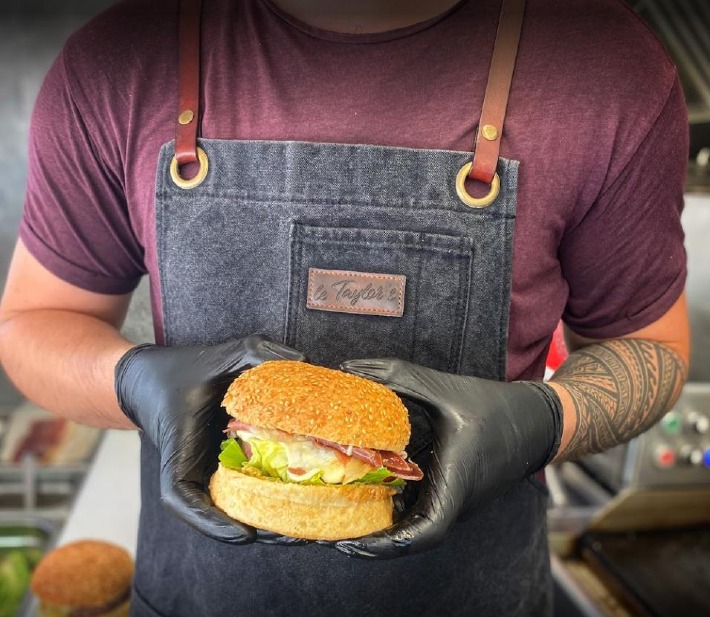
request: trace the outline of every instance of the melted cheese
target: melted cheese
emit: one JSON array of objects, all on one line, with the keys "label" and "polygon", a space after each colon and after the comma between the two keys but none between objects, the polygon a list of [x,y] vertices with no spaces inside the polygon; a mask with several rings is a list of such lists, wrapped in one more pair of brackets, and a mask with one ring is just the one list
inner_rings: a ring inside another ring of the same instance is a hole
[{"label": "melted cheese", "polygon": [[306,473],[299,475],[288,473],[288,478],[293,481],[303,481],[321,472],[323,481],[330,484],[345,484],[358,479],[370,472],[375,471],[374,467],[352,456],[346,463],[341,462],[334,449],[321,446],[306,437],[290,435],[277,431],[253,427],[251,431],[237,430],[236,434],[241,439],[248,442],[255,438],[277,442],[285,448],[289,468],[303,469]]}]

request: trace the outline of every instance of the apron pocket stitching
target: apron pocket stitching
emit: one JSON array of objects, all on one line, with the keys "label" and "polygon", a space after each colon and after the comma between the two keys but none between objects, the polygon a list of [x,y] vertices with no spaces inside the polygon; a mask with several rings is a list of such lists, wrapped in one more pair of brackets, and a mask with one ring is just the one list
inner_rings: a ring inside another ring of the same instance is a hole
[{"label": "apron pocket stitching", "polygon": [[[410,349],[417,349],[417,343],[416,338],[419,316],[422,312],[419,307],[420,295],[416,286],[411,285],[407,291],[410,295],[410,300],[411,304],[414,308],[413,323],[411,330]],[[417,280],[421,280],[422,266],[423,266],[422,259],[420,258],[417,265]]]},{"label": "apron pocket stitching", "polygon": [[[469,284],[468,280],[465,280],[464,274],[470,268],[459,268],[459,292],[454,313],[455,322],[454,326],[457,331],[463,334],[458,337],[452,336],[449,357],[448,373],[459,373],[461,365],[461,353],[465,336],[464,324],[463,322],[466,311],[462,309],[468,296]],[[468,260],[470,264],[472,260]]]},{"label": "apron pocket stitching", "polygon": [[[172,303],[168,300],[169,288],[165,260],[158,258],[159,274],[159,281],[162,313],[163,329],[163,338],[167,346],[171,341],[171,332],[170,325],[172,321],[171,307]],[[159,256],[166,254],[166,242],[167,232],[165,228],[164,211],[170,201],[159,201],[160,205],[156,213],[156,231]]]},{"label": "apron pocket stitching", "polygon": [[[507,373],[507,348],[509,324],[510,289],[500,284],[499,289],[500,296],[499,304],[502,305],[507,297],[508,303],[508,310],[500,312],[498,340],[505,341],[506,345],[499,347],[499,374],[504,380]],[[502,267],[510,271],[512,270],[511,265],[512,256],[511,251],[512,238],[514,229],[509,229],[513,224],[514,219],[505,221],[501,228],[501,234],[507,250],[503,252],[504,258]],[[512,277],[509,283],[512,286]]]},{"label": "apron pocket stitching", "polygon": [[459,341],[457,353],[453,350],[453,340],[451,355],[457,358],[455,368],[452,372],[459,374],[462,366],[465,347],[468,316],[469,311],[464,309],[470,301],[472,271],[474,260],[473,250],[469,253],[468,267],[461,270],[459,274],[460,280],[460,286],[462,290],[460,306],[462,310],[456,310],[459,317],[459,327],[462,334]]},{"label": "apron pocket stitching", "polygon": [[284,338],[288,337],[287,344],[299,350],[300,345],[299,332],[299,313],[298,308],[302,300],[301,284],[295,283],[292,274],[295,271],[299,272],[303,270],[303,256],[305,249],[303,242],[294,234],[294,240],[292,246],[292,263],[289,273],[289,280],[288,284],[290,289],[289,300],[289,305],[286,322],[284,325]]}]

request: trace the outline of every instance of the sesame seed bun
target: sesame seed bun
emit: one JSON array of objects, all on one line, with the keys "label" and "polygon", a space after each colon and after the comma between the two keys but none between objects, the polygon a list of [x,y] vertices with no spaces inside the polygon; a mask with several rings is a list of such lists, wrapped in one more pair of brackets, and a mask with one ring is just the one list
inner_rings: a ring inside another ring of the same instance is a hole
[{"label": "sesame seed bun", "polygon": [[126,550],[113,544],[96,540],[84,540],[66,544],[51,551],[44,556],[32,574],[31,589],[40,601],[39,617],[55,617],[67,615],[78,609],[92,609],[91,614],[114,617],[129,616],[130,589],[134,572],[134,561]]},{"label": "sesame seed bun", "polygon": [[270,361],[244,372],[230,385],[222,404],[230,415],[248,424],[265,428],[278,429],[292,434],[307,435],[346,445],[398,452],[404,450],[409,440],[411,429],[407,410],[396,394],[381,384],[337,370],[295,361]]},{"label": "sesame seed bun", "polygon": [[[383,385],[340,371],[296,361],[269,361],[243,373],[230,385],[222,404],[230,415],[249,425],[323,439],[346,446],[350,445],[377,450],[403,451],[409,440],[411,429],[407,410],[396,394]],[[389,527],[393,521],[393,487],[371,484],[307,485],[247,474],[246,467],[240,472],[220,465],[210,480],[210,494],[215,505],[233,518],[258,528],[297,538],[316,540],[335,540],[359,537]]]},{"label": "sesame seed bun", "polygon": [[296,484],[254,477],[224,467],[220,464],[210,481],[210,493],[215,504],[229,516],[252,526],[292,537],[314,540],[335,540],[359,537],[391,526],[393,509],[392,496],[395,492],[392,488],[380,485],[355,484],[326,486]]}]

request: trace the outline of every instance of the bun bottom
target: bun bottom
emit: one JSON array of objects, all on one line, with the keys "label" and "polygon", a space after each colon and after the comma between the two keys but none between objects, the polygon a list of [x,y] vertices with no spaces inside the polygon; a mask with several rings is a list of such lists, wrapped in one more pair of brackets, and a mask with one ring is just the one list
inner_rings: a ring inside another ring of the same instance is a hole
[{"label": "bun bottom", "polygon": [[220,464],[211,478],[209,488],[214,504],[232,518],[255,527],[292,537],[314,540],[338,540],[358,537],[384,529],[392,524],[394,490],[387,486],[360,484],[338,485],[303,485],[259,478],[226,468]]}]

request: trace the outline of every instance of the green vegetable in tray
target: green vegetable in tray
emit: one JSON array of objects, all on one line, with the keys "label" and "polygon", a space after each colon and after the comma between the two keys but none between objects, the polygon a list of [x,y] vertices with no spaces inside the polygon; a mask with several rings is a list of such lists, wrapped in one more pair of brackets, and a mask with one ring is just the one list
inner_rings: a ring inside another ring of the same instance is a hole
[{"label": "green vegetable in tray", "polygon": [[31,573],[37,555],[28,554],[19,550],[12,550],[0,557],[0,617],[14,617],[22,602],[25,594],[29,586]]}]

